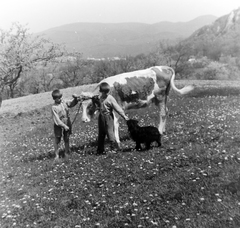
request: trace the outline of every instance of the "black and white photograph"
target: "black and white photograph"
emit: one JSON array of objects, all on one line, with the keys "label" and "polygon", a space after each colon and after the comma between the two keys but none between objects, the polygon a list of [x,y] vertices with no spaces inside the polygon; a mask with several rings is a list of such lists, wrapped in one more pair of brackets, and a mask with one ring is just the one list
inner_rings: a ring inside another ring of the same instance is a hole
[{"label": "black and white photograph", "polygon": [[240,0],[54,0],[1,0],[0,5],[0,228],[240,228]]}]

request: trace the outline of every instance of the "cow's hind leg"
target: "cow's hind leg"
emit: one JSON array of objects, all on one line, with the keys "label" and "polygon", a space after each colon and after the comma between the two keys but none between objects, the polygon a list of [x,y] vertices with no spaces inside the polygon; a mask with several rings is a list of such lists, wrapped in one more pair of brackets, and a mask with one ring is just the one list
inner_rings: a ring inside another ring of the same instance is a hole
[{"label": "cow's hind leg", "polygon": [[166,129],[164,128],[166,128],[167,112],[167,108],[165,102],[166,101],[162,101],[158,104],[159,114],[159,124],[158,129],[161,135],[164,133],[165,133]]}]

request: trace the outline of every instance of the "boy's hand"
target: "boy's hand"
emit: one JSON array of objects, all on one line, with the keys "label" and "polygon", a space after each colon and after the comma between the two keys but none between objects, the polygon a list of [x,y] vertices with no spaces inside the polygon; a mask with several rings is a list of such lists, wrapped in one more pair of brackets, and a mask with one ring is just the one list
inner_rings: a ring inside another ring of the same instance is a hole
[{"label": "boy's hand", "polygon": [[128,121],[129,119],[129,117],[125,116],[125,121]]},{"label": "boy's hand", "polygon": [[66,124],[66,126],[64,126],[64,130],[67,131],[69,130],[69,128]]}]

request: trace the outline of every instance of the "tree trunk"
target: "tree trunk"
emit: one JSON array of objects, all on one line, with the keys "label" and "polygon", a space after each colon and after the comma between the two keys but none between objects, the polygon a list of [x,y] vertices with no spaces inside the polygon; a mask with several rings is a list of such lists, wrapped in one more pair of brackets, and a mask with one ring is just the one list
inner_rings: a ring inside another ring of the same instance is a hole
[{"label": "tree trunk", "polygon": [[0,106],[1,108],[2,100],[2,95],[0,93]]},{"label": "tree trunk", "polygon": [[10,97],[13,98],[14,98],[14,87],[12,83],[10,86],[9,84]]}]

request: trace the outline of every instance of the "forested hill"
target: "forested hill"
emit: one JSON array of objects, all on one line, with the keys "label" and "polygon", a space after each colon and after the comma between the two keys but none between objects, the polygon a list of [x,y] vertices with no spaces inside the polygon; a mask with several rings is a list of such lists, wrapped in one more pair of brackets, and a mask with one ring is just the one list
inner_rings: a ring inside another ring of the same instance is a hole
[{"label": "forested hill", "polygon": [[218,60],[222,55],[226,56],[228,55],[234,57],[240,57],[240,6],[238,9],[234,10],[227,15],[225,15],[219,18],[214,22],[212,24],[206,25],[194,32],[190,37],[185,40],[185,42],[192,46],[196,51],[194,52],[199,53],[199,48],[202,47],[201,51],[203,56],[207,56],[213,59]]},{"label": "forested hill", "polygon": [[53,42],[65,44],[67,49],[72,51],[75,50],[82,53],[84,57],[89,57],[98,58],[107,57],[124,56],[129,55],[134,56],[138,54],[144,53],[146,54],[153,51],[159,41],[164,39],[173,40],[180,38],[185,38],[191,35],[195,31],[203,26],[211,23],[217,19],[217,17],[210,15],[204,15],[188,22],[179,22],[175,23],[169,22],[161,22],[153,24],[135,23],[77,23],[65,25],[47,30],[42,32],[46,37],[50,38]]}]

